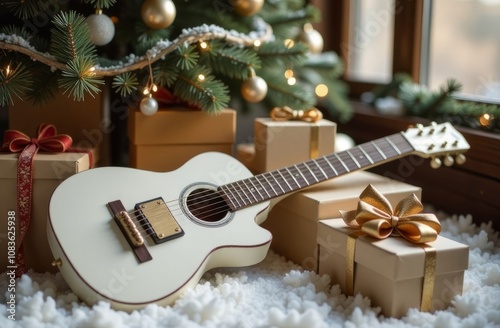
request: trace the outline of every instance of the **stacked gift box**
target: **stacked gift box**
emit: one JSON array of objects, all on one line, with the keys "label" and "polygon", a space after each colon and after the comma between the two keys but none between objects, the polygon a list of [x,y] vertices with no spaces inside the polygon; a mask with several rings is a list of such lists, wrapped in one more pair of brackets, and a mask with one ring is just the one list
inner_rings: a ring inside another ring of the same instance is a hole
[{"label": "stacked gift box", "polygon": [[[418,200],[422,198],[422,189],[416,186],[368,172],[357,171],[329,180],[292,194],[274,203],[266,220],[260,225],[273,233],[271,249],[306,269],[329,275],[333,284],[338,284],[346,295],[361,294],[370,298],[375,306],[381,306],[383,315],[401,318],[411,307],[426,311],[432,311],[447,308],[455,296],[462,293],[463,277],[468,265],[468,247],[440,236],[433,240],[423,244],[412,243],[400,236],[394,236],[381,240],[360,233],[346,224],[340,217],[340,212],[357,209],[359,198],[367,186],[374,186],[394,209],[401,200],[410,197]],[[239,145],[237,156],[253,173],[257,174],[305,161],[311,158],[310,154],[311,144],[324,146],[324,152],[318,152],[317,157],[333,152],[335,136],[335,123],[318,124],[322,133],[302,133],[300,138],[293,138],[299,126],[306,131],[315,123],[291,121],[277,122],[267,119],[255,119],[254,144]],[[347,239],[350,234],[359,236],[351,263],[346,259]],[[353,286],[350,290],[346,285],[346,278],[351,270]],[[426,267],[435,260],[432,274]],[[289,152],[294,152],[293,158],[287,157]],[[318,140],[310,140],[318,136]]]},{"label": "stacked gift box", "polygon": [[174,170],[196,155],[204,152],[215,151],[232,155],[236,131],[236,111],[226,108],[216,115],[210,115],[201,111],[183,107],[177,108],[160,109],[154,116],[146,116],[137,109],[132,109],[129,116],[128,127],[128,135],[130,143],[130,165],[135,168],[161,172]]}]

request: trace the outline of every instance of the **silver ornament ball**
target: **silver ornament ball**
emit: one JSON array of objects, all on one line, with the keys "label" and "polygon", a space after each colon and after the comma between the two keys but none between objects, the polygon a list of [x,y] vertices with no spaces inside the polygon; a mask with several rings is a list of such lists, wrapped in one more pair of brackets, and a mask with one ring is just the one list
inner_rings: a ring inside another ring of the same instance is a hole
[{"label": "silver ornament ball", "polygon": [[92,14],[86,18],[86,22],[89,28],[92,43],[97,46],[102,46],[107,44],[113,39],[115,32],[115,27],[111,19],[107,15],[103,14]]},{"label": "silver ornament ball", "polygon": [[262,78],[258,76],[254,76],[244,81],[241,87],[241,92],[242,96],[246,101],[254,103],[259,102],[265,98],[267,94],[268,88],[266,81]]},{"label": "silver ornament ball", "polygon": [[147,116],[151,116],[155,114],[158,110],[158,103],[154,98],[150,97],[146,97],[141,100],[140,105],[141,106],[139,106],[142,113]]}]

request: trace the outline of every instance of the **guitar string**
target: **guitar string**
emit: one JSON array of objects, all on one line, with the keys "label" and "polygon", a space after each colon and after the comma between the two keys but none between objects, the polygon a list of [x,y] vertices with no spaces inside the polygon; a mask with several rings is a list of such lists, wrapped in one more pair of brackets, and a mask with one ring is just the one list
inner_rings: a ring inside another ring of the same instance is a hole
[{"label": "guitar string", "polygon": [[[199,197],[192,200],[196,202],[201,199],[206,202],[214,201],[212,200],[216,199],[220,199],[220,201],[213,203],[208,204],[208,205],[197,208],[197,211],[210,206],[210,209],[206,211],[198,213],[201,216],[213,216],[218,214],[227,212],[230,209],[227,203],[221,196],[219,191],[215,190],[206,190],[205,192],[199,193],[202,195],[196,195]],[[179,200],[173,200],[171,201],[165,202],[165,204],[173,215],[177,211],[181,211],[181,205],[179,205]],[[277,177],[273,174],[273,179],[277,181],[270,185],[279,186],[280,182],[277,180],[281,180],[281,184],[285,181],[286,182],[290,182],[293,180],[288,180],[280,174]],[[385,151],[388,149],[395,152],[395,148],[386,141],[383,145],[378,145],[381,150],[384,150],[384,153],[388,153]],[[137,210],[128,212],[133,217],[137,219],[139,217],[143,217],[141,210]],[[251,198],[247,196],[250,205],[260,202],[265,199],[259,200],[254,194],[255,201],[251,200]],[[402,148],[401,146],[408,146],[408,142],[399,142],[395,143],[397,148]],[[366,154],[370,157],[374,157],[375,154],[382,155],[377,151],[372,150]],[[310,178],[316,176],[308,171],[305,175]],[[238,190],[243,192],[245,190],[235,188],[232,189],[238,194]],[[245,187],[250,191],[248,185],[244,183],[246,179],[242,182]],[[353,170],[352,168],[349,172],[354,170],[361,169],[356,165]],[[324,170],[330,166],[328,164],[322,167]],[[336,155],[347,154],[348,156],[347,152],[341,152]],[[224,206],[216,207],[213,206],[218,204],[222,204]],[[272,172],[268,172],[263,174],[272,174],[276,172],[276,171]],[[207,193],[213,195],[209,198],[207,198]],[[260,175],[258,175],[253,177],[257,178],[257,182]],[[402,150],[403,154],[409,151]],[[324,157],[335,156],[331,154]],[[356,151],[353,147],[350,151]],[[358,160],[366,156],[362,155]],[[139,219],[137,221],[139,222],[145,219]],[[231,183],[225,186],[231,185],[235,183]],[[180,207],[175,208],[176,204]],[[276,197],[280,195],[280,194],[273,196]],[[368,165],[362,165],[361,168],[365,166]],[[366,145],[368,144],[363,144],[359,146]],[[384,144],[389,144],[389,145],[384,146]],[[291,176],[289,172],[288,171],[288,175]],[[297,182],[296,184],[300,187],[300,186]],[[243,200],[244,204],[247,202]],[[137,213],[140,215],[133,215]],[[162,208],[157,211],[163,210]],[[293,192],[293,189],[289,190]],[[352,160],[349,156],[348,158]],[[398,145],[401,147],[397,147]],[[397,155],[393,156],[396,157]],[[320,160],[321,158],[317,159]]]},{"label": "guitar string", "polygon": [[[202,199],[205,201],[210,201],[216,198],[221,197],[220,192],[213,190],[207,190],[204,192],[198,194],[198,199]],[[282,178],[281,174],[277,176],[272,174],[273,179],[277,181],[270,184],[276,186],[283,185],[283,181],[288,182],[292,182],[292,180]],[[247,198],[249,201],[249,205],[252,205],[253,203],[261,201],[265,199],[262,196],[260,201],[255,195],[256,200],[254,201],[247,196]],[[252,191],[253,188],[250,188],[242,179],[242,183],[248,191]],[[240,191],[245,191],[240,188],[242,187],[236,188],[236,187],[232,189],[237,193]],[[306,175],[310,178],[312,176],[316,176],[311,173],[307,171]],[[216,194],[211,198],[209,199],[205,197],[208,194]],[[178,202],[178,200],[172,200],[174,201],[165,202],[167,206],[173,202]],[[205,207],[213,207],[213,205],[218,203],[211,203]],[[228,205],[223,199],[219,203],[223,203],[224,205]],[[260,183],[258,176],[254,176],[256,180]],[[328,167],[328,164],[321,167],[324,169]],[[175,210],[172,205],[169,209]],[[292,177],[289,172],[285,172],[291,177]],[[297,182],[296,184],[300,187],[302,187]],[[354,169],[359,169],[359,167],[354,167]],[[242,200],[245,204],[247,202],[242,199]],[[212,211],[217,209],[211,208]],[[267,172],[270,174],[275,172]],[[273,197],[280,196],[278,194]],[[198,201],[195,197],[194,201]],[[199,210],[203,208],[203,207],[197,209]],[[141,212],[138,210],[134,212]],[[373,152],[372,155],[377,152]],[[294,189],[290,189],[291,192]],[[386,148],[391,148],[389,147],[383,147]],[[131,211],[130,213],[134,214]],[[281,180],[281,182],[277,180]],[[349,170],[352,171],[353,169]],[[367,165],[362,165],[365,166]],[[311,179],[306,179],[309,180]],[[209,212],[204,212],[207,213]]]}]

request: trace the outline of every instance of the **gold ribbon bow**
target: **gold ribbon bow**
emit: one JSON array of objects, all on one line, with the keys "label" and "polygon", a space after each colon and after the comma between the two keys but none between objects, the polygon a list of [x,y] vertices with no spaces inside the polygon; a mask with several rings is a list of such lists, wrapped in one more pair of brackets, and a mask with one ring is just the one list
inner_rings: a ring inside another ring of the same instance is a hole
[{"label": "gold ribbon bow", "polygon": [[413,243],[426,243],[434,241],[437,237],[441,230],[441,226],[438,220],[434,214],[427,214],[421,213],[423,206],[416,196],[413,194],[400,201],[397,205],[394,211],[388,200],[370,184],[361,194],[357,209],[352,211],[340,211],[345,223],[350,227],[358,229],[371,236],[380,239],[386,238],[392,234],[396,233]]},{"label": "gold ribbon bow", "polygon": [[317,108],[313,107],[309,109],[305,110],[294,110],[287,106],[277,107],[273,108],[269,116],[275,121],[301,120],[308,122],[315,122],[320,120],[323,118],[323,114]]}]

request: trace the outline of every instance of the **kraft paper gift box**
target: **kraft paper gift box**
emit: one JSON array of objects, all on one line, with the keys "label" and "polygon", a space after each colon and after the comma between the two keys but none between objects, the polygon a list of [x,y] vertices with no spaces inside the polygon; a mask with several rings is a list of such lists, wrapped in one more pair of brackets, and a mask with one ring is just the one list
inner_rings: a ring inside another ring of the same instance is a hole
[{"label": "kraft paper gift box", "polygon": [[370,183],[386,195],[393,206],[403,197],[414,193],[420,198],[422,188],[364,171],[359,171],[332,179],[310,188],[293,194],[279,201],[271,210],[266,220],[260,225],[273,234],[271,249],[308,270],[317,271],[317,220],[328,219],[339,216],[339,210],[356,207],[360,194]]},{"label": "kraft paper gift box", "polygon": [[[23,243],[28,266],[37,272],[58,271],[51,266],[53,260],[46,234],[46,225],[50,198],[53,192],[62,181],[72,175],[90,168],[91,164],[89,154],[84,152],[44,153],[40,151],[34,158],[32,205],[32,212],[28,230]],[[17,205],[17,168],[19,153],[9,153],[1,152],[0,158],[0,210],[2,214],[0,230],[0,250],[2,254],[0,261],[0,272],[5,271],[7,266],[7,212],[14,211],[18,220]],[[97,151],[93,148],[91,157],[96,160]],[[75,231],[70,233],[79,233]],[[17,243],[19,247],[19,239]]]},{"label": "kraft paper gift box", "polygon": [[[426,252],[422,246],[408,241],[401,237],[390,236],[384,239],[378,239],[365,235],[357,238],[355,242],[353,285],[354,295],[359,293],[370,298],[373,306],[380,306],[384,315],[398,318],[404,316],[410,308],[421,309],[422,296],[424,285],[424,273]],[[464,272],[468,267],[469,246],[438,236],[435,241],[427,243],[425,247],[434,247],[436,254],[433,287],[428,285],[430,295],[430,311],[446,309],[456,295],[462,295]],[[341,218],[319,221],[318,226],[319,262],[319,274],[329,274],[333,284],[339,284],[342,291],[346,294],[346,245],[348,236],[356,230],[347,226]]]},{"label": "kraft paper gift box", "polygon": [[129,117],[128,134],[130,142],[130,165],[136,168],[159,172],[175,170],[194,156],[204,152],[212,151],[223,152],[232,156],[236,130],[236,111],[231,109],[225,109],[219,114],[211,115],[201,111],[180,108],[159,110],[154,116],[146,116],[138,110],[131,110]]},{"label": "kraft paper gift box", "polygon": [[267,172],[287,166],[303,162],[307,160],[334,152],[334,147],[336,131],[337,127],[335,123],[324,119],[312,123],[300,121],[274,121],[270,118],[256,118],[254,121],[254,133],[255,155],[254,163],[252,165],[258,173],[262,173]]},{"label": "kraft paper gift box", "polygon": [[[8,116],[9,129],[21,131],[30,136],[35,134],[39,125],[43,123],[53,124],[57,127],[58,133],[70,135],[73,140],[73,148],[97,148],[100,165],[108,165],[110,161],[109,147],[110,133],[118,128],[111,123],[108,112],[110,105],[109,93],[105,89],[92,97],[86,97],[84,101],[76,101],[61,92],[56,94],[55,98],[45,105],[41,107],[33,105],[28,101],[19,101],[9,107]],[[125,110],[128,107],[122,106]]]}]

